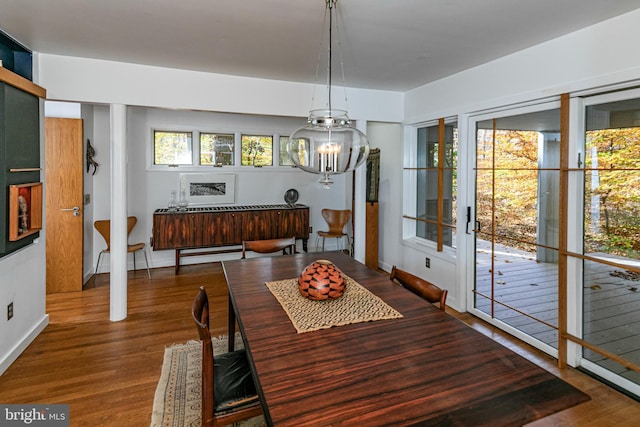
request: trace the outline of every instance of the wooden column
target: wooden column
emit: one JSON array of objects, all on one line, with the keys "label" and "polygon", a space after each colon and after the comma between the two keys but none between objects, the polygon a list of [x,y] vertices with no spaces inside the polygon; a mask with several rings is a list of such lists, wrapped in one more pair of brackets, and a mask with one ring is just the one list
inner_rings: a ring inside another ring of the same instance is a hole
[{"label": "wooden column", "polygon": [[365,260],[365,265],[370,268],[376,270],[378,269],[378,231],[379,225],[378,206],[378,202],[366,202],[366,237]]}]

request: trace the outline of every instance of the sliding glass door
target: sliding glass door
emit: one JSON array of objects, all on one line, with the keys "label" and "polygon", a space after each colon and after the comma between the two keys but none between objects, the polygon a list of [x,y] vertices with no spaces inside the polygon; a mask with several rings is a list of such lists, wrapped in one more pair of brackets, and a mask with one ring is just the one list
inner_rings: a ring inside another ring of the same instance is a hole
[{"label": "sliding glass door", "polygon": [[583,97],[562,96],[562,102],[553,102],[472,117],[469,122],[470,155],[467,161],[474,190],[467,220],[474,232],[465,234],[466,253],[473,258],[467,302],[468,310],[566,363],[583,368],[640,397],[640,89]]},{"label": "sliding glass door", "polygon": [[584,269],[583,280],[583,315],[582,324],[584,345],[582,354],[585,367],[615,383],[620,384],[640,395],[640,372],[632,368],[640,366],[640,94],[637,90],[590,97],[584,99],[584,224],[583,229],[584,241],[582,257]]},{"label": "sliding glass door", "polygon": [[502,324],[523,335],[555,348],[558,342],[558,258],[560,135],[560,110],[557,102],[502,116],[497,115],[479,118],[475,123],[475,211],[476,215],[475,250],[475,286],[473,290],[473,309],[484,317]]}]

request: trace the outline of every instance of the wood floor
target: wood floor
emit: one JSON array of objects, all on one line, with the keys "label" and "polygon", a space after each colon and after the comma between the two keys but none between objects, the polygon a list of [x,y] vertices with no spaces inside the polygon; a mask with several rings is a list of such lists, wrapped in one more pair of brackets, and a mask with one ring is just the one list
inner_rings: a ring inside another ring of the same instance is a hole
[{"label": "wood floor", "polygon": [[[129,273],[129,313],[126,321],[109,322],[109,292],[108,275],[101,275],[82,292],[50,295],[47,299],[47,312],[50,316],[50,324],[0,378],[0,403],[65,403],[71,405],[71,426],[149,426],[154,393],[160,373],[165,346],[197,338],[190,314],[191,302],[201,284],[207,288],[212,307],[211,320],[213,335],[226,334],[227,302],[226,286],[220,263],[212,263],[181,267],[180,275],[175,276],[173,267],[152,270],[152,280],[147,279],[145,270]],[[558,371],[554,359],[512,338],[468,314],[458,314],[448,308],[450,313],[589,394],[591,401],[530,424],[534,426],[636,426],[640,418],[640,404],[582,373],[572,369]]]}]

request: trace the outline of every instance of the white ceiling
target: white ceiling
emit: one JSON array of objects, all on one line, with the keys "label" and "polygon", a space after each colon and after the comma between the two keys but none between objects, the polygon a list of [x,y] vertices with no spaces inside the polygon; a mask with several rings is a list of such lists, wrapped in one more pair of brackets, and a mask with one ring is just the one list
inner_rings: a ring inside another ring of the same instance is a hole
[{"label": "white ceiling", "polygon": [[[324,21],[325,0],[0,0],[0,28],[33,51],[61,55],[76,56],[271,79],[306,82],[323,82],[327,77],[322,69],[317,79],[318,58],[323,33],[327,33],[328,23]],[[340,47],[348,86],[377,89],[405,91],[635,9],[640,8],[639,0],[338,0]],[[337,47],[334,42],[334,85],[343,81]]]}]

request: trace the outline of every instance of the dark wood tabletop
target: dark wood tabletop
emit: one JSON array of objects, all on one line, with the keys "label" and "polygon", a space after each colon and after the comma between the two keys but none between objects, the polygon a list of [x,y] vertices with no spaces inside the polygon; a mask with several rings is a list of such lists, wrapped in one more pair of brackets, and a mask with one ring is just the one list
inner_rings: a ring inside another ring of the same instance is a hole
[{"label": "dark wood tabletop", "polygon": [[[390,282],[387,275],[372,270],[340,252],[289,255],[223,262],[230,298],[230,323],[237,319],[248,353],[267,423],[276,426],[322,426],[345,425],[369,426],[410,425],[465,425],[518,426],[587,400],[588,396],[408,291]],[[345,273],[402,314],[404,318],[353,324],[298,334],[280,304],[266,287],[264,282],[294,278],[315,259],[329,259]]]}]

